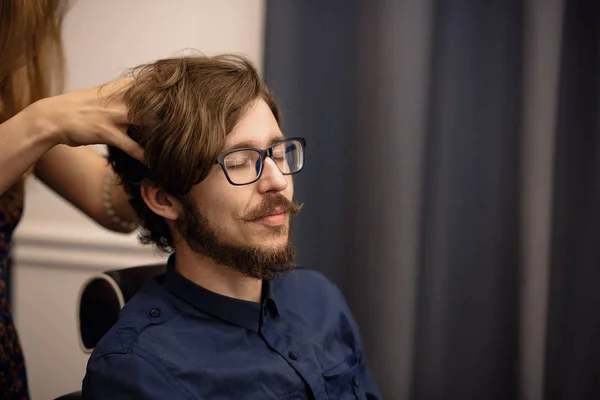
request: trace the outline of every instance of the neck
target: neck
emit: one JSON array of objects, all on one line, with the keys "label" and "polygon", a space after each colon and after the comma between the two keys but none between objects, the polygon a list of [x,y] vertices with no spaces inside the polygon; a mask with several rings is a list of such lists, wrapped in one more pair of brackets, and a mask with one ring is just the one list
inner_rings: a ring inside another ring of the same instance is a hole
[{"label": "neck", "polygon": [[235,270],[223,265],[218,264],[212,259],[201,254],[195,252],[188,248],[177,249],[175,261],[175,267],[176,271],[189,280],[202,287],[213,292],[229,297],[252,302],[260,302],[262,290],[262,280],[248,277]]}]

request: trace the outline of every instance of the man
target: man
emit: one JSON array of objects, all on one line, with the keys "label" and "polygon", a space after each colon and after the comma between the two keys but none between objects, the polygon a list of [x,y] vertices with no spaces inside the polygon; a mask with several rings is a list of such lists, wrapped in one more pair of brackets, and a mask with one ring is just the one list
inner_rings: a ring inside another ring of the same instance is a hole
[{"label": "man", "polygon": [[85,399],[377,399],[381,398],[367,366],[358,329],[340,291],[320,274],[309,269],[295,268],[295,250],[289,239],[290,217],[302,208],[293,201],[292,175],[303,170],[305,141],[301,138],[285,138],[280,129],[280,110],[251,63],[241,57],[227,55],[214,57],[191,57],[162,60],[135,70],[133,85],[123,94],[132,125],[128,134],[145,149],[146,167],[116,148],[109,148],[109,160],[128,193],[144,229],[140,240],[171,253],[166,274],[151,281],[123,308],[118,322],[97,345],[89,361],[83,389]]}]

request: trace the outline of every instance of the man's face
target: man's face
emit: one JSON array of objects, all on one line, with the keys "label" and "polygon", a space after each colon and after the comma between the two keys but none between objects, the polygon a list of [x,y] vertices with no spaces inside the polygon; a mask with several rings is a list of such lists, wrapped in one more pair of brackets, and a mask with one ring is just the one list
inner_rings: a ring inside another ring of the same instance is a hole
[{"label": "man's face", "polygon": [[[283,175],[273,160],[267,156],[264,162],[262,174],[259,180],[250,184],[239,186],[231,185],[220,165],[214,165],[207,177],[201,182],[193,187],[183,205],[183,215],[176,224],[176,228],[193,250],[254,278],[269,279],[292,269],[295,262],[295,250],[289,242],[290,221],[291,213],[299,213],[299,207],[292,202],[293,194],[293,183],[291,175]],[[284,139],[274,115],[264,100],[260,99],[250,105],[247,111],[227,137],[224,151],[240,148],[268,149],[273,143]]]}]

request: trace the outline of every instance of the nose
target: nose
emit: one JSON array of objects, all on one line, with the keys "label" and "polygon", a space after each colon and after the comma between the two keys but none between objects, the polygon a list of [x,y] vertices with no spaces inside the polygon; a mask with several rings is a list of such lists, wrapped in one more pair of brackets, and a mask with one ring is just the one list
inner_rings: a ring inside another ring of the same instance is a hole
[{"label": "nose", "polygon": [[281,172],[275,163],[270,157],[266,157],[264,161],[263,170],[260,178],[258,182],[258,187],[260,191],[264,193],[274,191],[278,192],[282,191],[286,189],[288,184],[288,180],[286,178]]}]

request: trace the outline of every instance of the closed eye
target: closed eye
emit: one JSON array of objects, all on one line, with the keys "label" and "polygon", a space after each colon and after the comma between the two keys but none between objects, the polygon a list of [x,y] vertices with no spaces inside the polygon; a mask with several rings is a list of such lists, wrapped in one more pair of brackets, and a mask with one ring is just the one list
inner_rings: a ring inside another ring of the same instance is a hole
[{"label": "closed eye", "polygon": [[254,163],[251,163],[249,158],[239,158],[237,159],[227,159],[226,162],[226,168],[233,168],[237,169],[249,167]]}]

